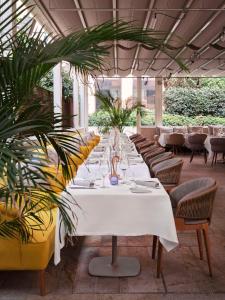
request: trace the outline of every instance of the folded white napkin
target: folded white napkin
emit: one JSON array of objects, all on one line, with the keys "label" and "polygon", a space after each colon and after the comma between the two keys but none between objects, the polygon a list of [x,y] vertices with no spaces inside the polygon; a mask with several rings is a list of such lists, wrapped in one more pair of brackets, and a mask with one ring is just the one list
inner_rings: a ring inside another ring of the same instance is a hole
[{"label": "folded white napkin", "polygon": [[132,164],[142,163],[143,161],[144,160],[140,157],[131,157],[133,158],[129,158],[129,163]]},{"label": "folded white napkin", "polygon": [[86,179],[74,179],[73,182],[73,186],[78,186],[91,187],[93,185],[90,180]]},{"label": "folded white napkin", "polygon": [[137,185],[153,188],[159,188],[159,183],[154,181],[147,181],[139,180],[135,180],[135,182]]},{"label": "folded white napkin", "polygon": [[103,152],[105,148],[104,146],[98,146],[94,148],[94,152]]},{"label": "folded white napkin", "polygon": [[132,193],[151,193],[152,191],[146,188],[142,187],[131,187],[130,190]]},{"label": "folded white napkin", "polygon": [[102,157],[104,153],[105,152],[99,152],[101,151],[97,152],[92,152],[90,156],[92,157],[90,158],[98,157]]}]

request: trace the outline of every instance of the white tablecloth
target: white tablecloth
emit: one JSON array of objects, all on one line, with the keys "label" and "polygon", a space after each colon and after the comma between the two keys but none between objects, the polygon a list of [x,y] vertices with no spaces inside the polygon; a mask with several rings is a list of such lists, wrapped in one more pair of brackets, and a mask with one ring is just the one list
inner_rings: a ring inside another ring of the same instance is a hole
[{"label": "white tablecloth", "polygon": [[168,138],[171,133],[161,133],[159,137],[158,142],[162,147],[165,147],[167,143]]},{"label": "white tablecloth", "polygon": [[[122,184],[115,186],[108,186],[107,188],[85,189],[68,189],[71,194],[76,200],[78,206],[71,206],[67,213],[76,212],[77,219],[73,221],[77,230],[72,235],[82,236],[95,235],[135,236],[146,235],[156,235],[160,237],[160,241],[168,252],[178,245],[177,236],[172,209],[169,197],[161,184],[159,189],[151,189],[151,193],[140,194],[130,192],[130,185]],[[55,244],[55,255],[54,260],[57,265],[60,261],[60,251],[64,244],[65,230],[62,223],[60,225],[60,217],[58,213],[56,225]],[[143,163],[133,166],[136,170],[136,178],[146,178],[146,167]],[[149,173],[147,178],[150,178]]]}]

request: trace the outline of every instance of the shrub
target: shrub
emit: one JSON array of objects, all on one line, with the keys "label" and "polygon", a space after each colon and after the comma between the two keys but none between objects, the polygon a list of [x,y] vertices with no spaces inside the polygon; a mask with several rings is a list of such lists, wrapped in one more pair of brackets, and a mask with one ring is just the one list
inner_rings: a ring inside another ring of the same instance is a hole
[{"label": "shrub", "polygon": [[[220,117],[208,116],[199,116],[191,117],[183,115],[173,115],[165,113],[163,115],[163,125],[167,126],[171,126],[194,125],[198,126],[203,125],[225,125],[225,118]],[[89,116],[89,126],[95,126],[99,128],[108,127],[109,127],[109,119],[108,114],[100,110]],[[154,115],[152,112],[146,112],[142,118],[142,125],[153,125],[155,124],[155,120]],[[136,126],[136,113],[132,113],[130,117],[127,121],[126,126]]]},{"label": "shrub", "polygon": [[166,113],[177,115],[194,116],[200,116],[198,115],[206,116],[210,115],[212,116],[225,117],[225,89],[221,89],[218,87],[215,88],[205,87],[199,89],[195,88],[185,88],[179,87],[175,88],[173,87],[166,90],[164,97],[165,109]]}]

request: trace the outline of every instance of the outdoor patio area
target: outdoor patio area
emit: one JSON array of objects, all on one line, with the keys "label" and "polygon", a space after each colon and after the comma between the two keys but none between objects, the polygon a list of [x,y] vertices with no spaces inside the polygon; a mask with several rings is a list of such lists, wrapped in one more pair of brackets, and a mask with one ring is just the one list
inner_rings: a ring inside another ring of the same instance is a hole
[{"label": "outdoor patio area", "polygon": [[0,0],[0,300],[168,300],[225,300],[225,0]]},{"label": "outdoor patio area", "polygon": [[[47,269],[46,278],[47,289],[49,293],[44,299],[75,299],[83,300],[96,299],[107,300],[114,299],[118,300],[177,299],[225,299],[225,262],[224,258],[225,242],[224,237],[225,233],[224,222],[225,207],[224,196],[225,191],[224,178],[224,164],[217,164],[213,169],[209,164],[205,167],[202,157],[196,158],[190,166],[189,161],[189,155],[181,155],[185,162],[182,173],[181,182],[202,176],[212,176],[217,180],[219,187],[216,196],[215,204],[210,232],[212,255],[213,277],[209,276],[204,252],[204,261],[200,261],[195,232],[178,234],[180,244],[177,248],[169,253],[163,252],[163,270],[161,279],[156,279],[156,262],[151,259],[152,237],[119,237],[119,254],[139,257],[141,264],[141,274],[133,278],[98,278],[88,275],[88,265],[91,258],[102,255],[111,255],[111,237],[85,237],[73,238],[74,246],[69,245],[62,250],[62,261],[55,267],[52,259]],[[0,272],[1,291],[0,299],[42,299],[38,295],[37,276],[35,272],[23,271],[25,272]]]}]

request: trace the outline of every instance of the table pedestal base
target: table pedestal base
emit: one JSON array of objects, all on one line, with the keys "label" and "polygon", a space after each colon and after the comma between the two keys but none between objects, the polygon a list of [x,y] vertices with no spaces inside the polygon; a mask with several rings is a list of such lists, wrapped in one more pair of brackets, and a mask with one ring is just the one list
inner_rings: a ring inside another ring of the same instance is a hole
[{"label": "table pedestal base", "polygon": [[92,259],[89,265],[89,274],[94,276],[107,277],[130,277],[137,276],[140,272],[140,264],[137,258],[131,257],[119,257],[117,254],[117,237],[113,235],[112,240],[112,255],[111,257],[105,256],[107,257],[97,257]]},{"label": "table pedestal base", "polygon": [[134,257],[117,257],[116,263],[112,264],[112,257],[97,257],[92,259],[89,265],[89,274],[94,276],[107,277],[130,277],[137,276],[140,272],[140,264],[138,260]]}]

